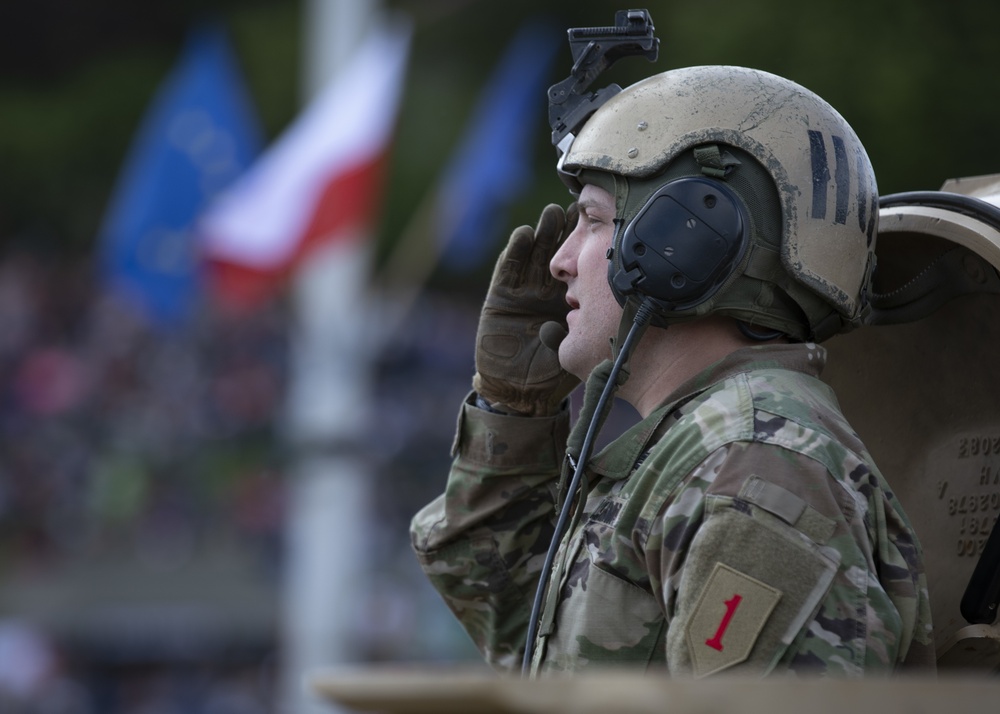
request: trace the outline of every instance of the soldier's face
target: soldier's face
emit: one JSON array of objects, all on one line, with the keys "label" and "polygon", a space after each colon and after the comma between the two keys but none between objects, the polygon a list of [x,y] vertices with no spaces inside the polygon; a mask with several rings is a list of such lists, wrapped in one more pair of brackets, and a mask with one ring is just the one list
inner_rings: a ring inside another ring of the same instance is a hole
[{"label": "soldier's face", "polygon": [[560,247],[550,262],[550,270],[555,277],[567,285],[567,301],[571,309],[567,316],[568,334],[559,346],[559,360],[564,369],[584,380],[593,368],[603,360],[611,357],[609,340],[616,335],[622,311],[608,285],[608,266],[607,251],[611,246],[614,232],[615,204],[614,197],[604,189],[588,184],[582,190],[579,201],[580,216],[576,227]]}]

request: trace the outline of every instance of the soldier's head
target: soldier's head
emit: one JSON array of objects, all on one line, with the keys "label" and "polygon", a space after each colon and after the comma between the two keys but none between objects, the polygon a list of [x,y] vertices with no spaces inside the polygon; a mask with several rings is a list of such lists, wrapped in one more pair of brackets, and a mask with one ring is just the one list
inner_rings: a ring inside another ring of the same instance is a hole
[{"label": "soldier's head", "polygon": [[[732,66],[701,66],[667,71],[634,84],[605,101],[560,148],[559,175],[585,203],[591,194],[614,201],[609,252],[605,249],[610,290],[623,308],[649,297],[657,307],[652,324],[663,326],[711,315],[728,315],[743,324],[749,334],[783,334],[796,341],[820,341],[860,324],[866,311],[878,216],[876,183],[870,160],[857,135],[839,113],[817,95],[791,81],[762,71]],[[585,204],[579,231],[588,219]]]}]

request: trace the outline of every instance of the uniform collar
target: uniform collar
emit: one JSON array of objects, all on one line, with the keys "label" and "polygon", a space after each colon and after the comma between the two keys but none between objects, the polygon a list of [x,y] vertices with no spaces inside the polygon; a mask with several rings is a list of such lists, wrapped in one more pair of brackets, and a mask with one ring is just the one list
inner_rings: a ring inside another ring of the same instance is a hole
[{"label": "uniform collar", "polygon": [[767,369],[790,370],[818,377],[826,363],[826,349],[814,343],[752,346],[734,351],[721,360],[711,365],[676,389],[648,416],[627,430],[590,460],[587,470],[601,477],[618,480],[630,474],[641,456],[650,446],[654,434],[662,433],[666,420],[673,419],[677,409],[714,385],[742,373]]}]

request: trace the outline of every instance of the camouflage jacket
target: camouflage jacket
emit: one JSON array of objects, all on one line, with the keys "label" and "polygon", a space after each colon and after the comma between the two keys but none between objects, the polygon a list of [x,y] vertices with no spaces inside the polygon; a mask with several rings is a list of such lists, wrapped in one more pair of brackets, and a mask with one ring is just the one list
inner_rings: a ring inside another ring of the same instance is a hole
[{"label": "camouflage jacket", "polygon": [[[699,677],[721,671],[760,674],[788,671],[844,676],[893,672],[900,667],[934,667],[932,627],[920,546],[904,512],[860,441],[845,420],[830,389],[818,379],[827,354],[817,345],[758,346],[738,351],[683,385],[660,407],[588,461],[586,496],[579,500],[556,559],[535,649],[534,672],[577,671],[591,665],[632,665]],[[468,401],[461,409],[446,492],[419,512],[412,521],[413,545],[424,570],[492,666],[502,671],[518,670],[534,592],[555,522],[555,496],[568,430],[569,415],[535,418],[501,415],[478,409]]]}]

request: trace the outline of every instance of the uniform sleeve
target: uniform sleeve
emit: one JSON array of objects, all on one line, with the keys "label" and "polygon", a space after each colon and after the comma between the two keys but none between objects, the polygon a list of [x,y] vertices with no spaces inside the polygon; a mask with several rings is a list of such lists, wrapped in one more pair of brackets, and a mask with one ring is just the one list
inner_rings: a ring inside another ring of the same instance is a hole
[{"label": "uniform sleeve", "polygon": [[445,493],[418,512],[411,522],[412,543],[421,567],[491,665],[501,670],[514,670],[520,663],[535,586],[552,535],[554,519],[553,490],[559,473],[569,427],[568,411],[552,417],[529,418],[491,413],[472,406],[467,399],[460,412],[453,455]]},{"label": "uniform sleeve", "polygon": [[877,547],[866,528],[867,499],[814,458],[770,444],[738,443],[712,454],[698,471],[701,477],[685,486],[698,492],[681,494],[674,504],[699,503],[680,530],[676,509],[666,508],[664,531],[674,535],[665,539],[660,561],[668,606],[667,662],[672,673],[704,676],[720,672],[760,675],[785,670],[840,676],[887,673],[895,668],[914,625],[888,596],[878,576]]}]

